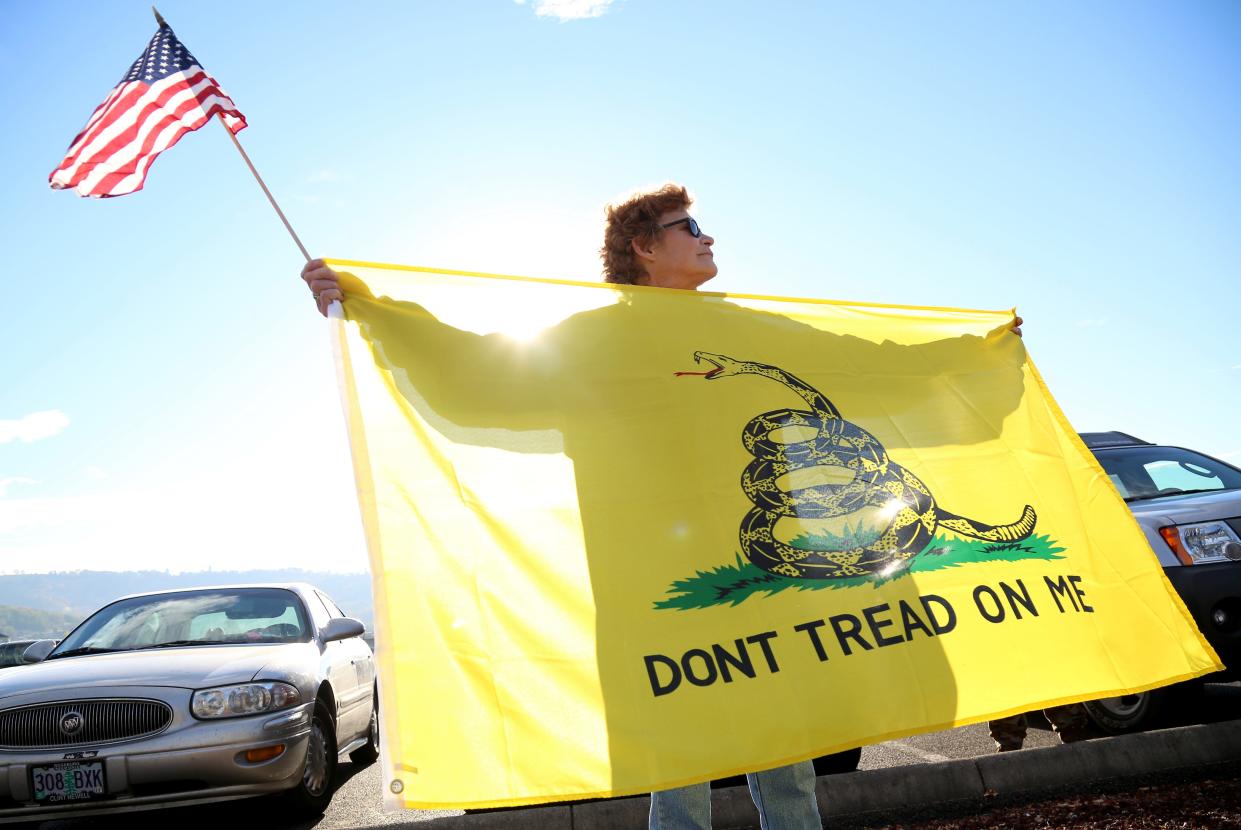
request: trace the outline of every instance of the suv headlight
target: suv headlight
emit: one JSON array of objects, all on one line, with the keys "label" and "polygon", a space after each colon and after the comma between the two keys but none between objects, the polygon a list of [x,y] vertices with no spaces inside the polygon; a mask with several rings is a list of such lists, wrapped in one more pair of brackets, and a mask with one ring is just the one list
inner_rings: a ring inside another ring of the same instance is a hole
[{"label": "suv headlight", "polygon": [[1159,532],[1181,562],[1186,565],[1233,560],[1241,560],[1241,540],[1228,524],[1222,521],[1209,522],[1162,527]]},{"label": "suv headlight", "polygon": [[191,702],[191,711],[196,718],[205,719],[236,717],[275,711],[301,704],[301,694],[295,686],[281,682],[256,682],[194,691]]}]

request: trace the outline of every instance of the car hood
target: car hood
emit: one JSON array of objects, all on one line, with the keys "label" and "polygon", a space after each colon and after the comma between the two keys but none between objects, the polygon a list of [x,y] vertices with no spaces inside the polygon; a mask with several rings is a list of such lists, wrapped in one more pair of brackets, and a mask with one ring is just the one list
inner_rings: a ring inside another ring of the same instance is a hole
[{"label": "car hood", "polygon": [[1241,490],[1224,490],[1217,492],[1167,496],[1131,502],[1128,505],[1137,519],[1142,523],[1163,526],[1241,517]]},{"label": "car hood", "polygon": [[[317,662],[318,652],[310,643],[289,644],[197,646],[193,647],[154,649],[51,659],[41,663],[9,669],[0,674],[0,698],[29,692],[68,688],[132,686],[165,686],[192,689],[250,681],[265,669]],[[272,680],[287,672],[281,671]]]}]

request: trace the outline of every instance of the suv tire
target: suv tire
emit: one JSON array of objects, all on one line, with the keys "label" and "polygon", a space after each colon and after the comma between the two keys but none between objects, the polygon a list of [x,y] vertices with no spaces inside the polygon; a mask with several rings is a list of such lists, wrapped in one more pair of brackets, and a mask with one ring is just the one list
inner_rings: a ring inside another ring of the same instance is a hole
[{"label": "suv tire", "polygon": [[1112,735],[1140,731],[1165,724],[1173,720],[1182,712],[1191,708],[1203,691],[1202,683],[1198,681],[1190,681],[1139,693],[1084,702],[1084,706],[1092,721],[1104,732]]}]

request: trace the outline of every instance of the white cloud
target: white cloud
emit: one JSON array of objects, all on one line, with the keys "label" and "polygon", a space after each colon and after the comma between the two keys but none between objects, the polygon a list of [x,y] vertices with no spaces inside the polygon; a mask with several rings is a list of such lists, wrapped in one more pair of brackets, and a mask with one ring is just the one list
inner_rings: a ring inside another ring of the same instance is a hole
[{"label": "white cloud", "polygon": [[1092,328],[1105,326],[1109,323],[1109,318],[1089,318],[1076,321],[1076,326],[1080,328]]},{"label": "white cloud", "polygon": [[32,413],[15,420],[0,420],[0,445],[16,440],[20,440],[27,443],[55,436],[66,428],[70,423],[70,419],[60,410],[49,410]]},{"label": "white cloud", "polygon": [[108,476],[107,472],[102,468],[95,466],[91,466],[84,469],[83,472],[84,476],[89,479],[95,481],[107,480]]},{"label": "white cloud", "polygon": [[[599,17],[606,13],[614,0],[534,0],[533,7],[536,14],[541,17],[554,17],[561,21],[592,18]],[[514,0],[519,5],[525,5],[526,0]]]},{"label": "white cloud", "polygon": [[7,497],[8,488],[13,485],[18,484],[26,485],[39,483],[33,479],[22,477],[10,477],[0,479],[0,497]]}]

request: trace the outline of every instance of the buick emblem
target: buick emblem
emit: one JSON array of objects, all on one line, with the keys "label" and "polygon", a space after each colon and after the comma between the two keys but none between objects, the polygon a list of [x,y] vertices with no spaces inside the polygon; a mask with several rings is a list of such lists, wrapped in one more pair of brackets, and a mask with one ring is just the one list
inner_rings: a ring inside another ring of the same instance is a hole
[{"label": "buick emblem", "polygon": [[59,723],[60,731],[66,736],[73,736],[81,730],[84,724],[84,719],[81,713],[74,711],[69,711],[62,716]]}]

